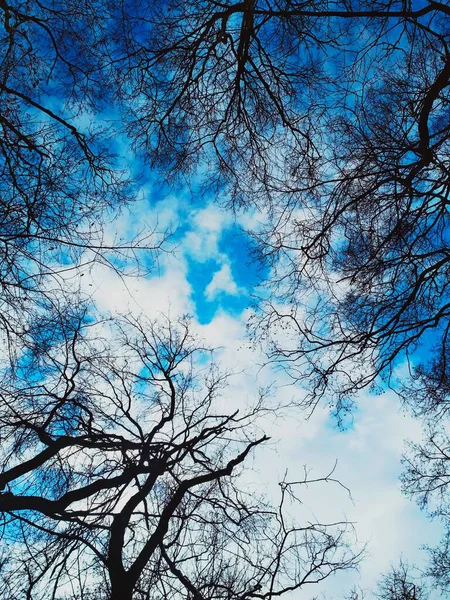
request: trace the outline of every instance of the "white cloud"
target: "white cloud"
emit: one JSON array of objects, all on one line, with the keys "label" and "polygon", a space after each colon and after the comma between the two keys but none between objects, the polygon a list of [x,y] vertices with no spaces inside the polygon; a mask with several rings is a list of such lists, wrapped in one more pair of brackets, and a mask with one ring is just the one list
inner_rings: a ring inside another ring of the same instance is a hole
[{"label": "white cloud", "polygon": [[214,205],[208,205],[208,206],[198,211],[195,215],[194,219],[196,224],[200,229],[213,231],[217,232],[221,232],[225,227],[230,225],[233,221],[229,212],[226,212]]},{"label": "white cloud", "polygon": [[240,294],[241,290],[237,285],[233,278],[229,264],[223,264],[220,270],[216,271],[213,276],[212,279],[205,289],[205,296],[209,301],[216,299],[220,293],[224,293],[235,296]]},{"label": "white cloud", "polygon": [[226,257],[219,249],[219,242],[223,231],[233,223],[232,218],[228,214],[214,206],[210,205],[205,208],[197,211],[192,211],[188,218],[190,229],[185,236],[182,245],[183,253],[199,262],[203,262],[212,259],[222,262]]},{"label": "white cloud", "polygon": [[163,313],[169,313],[174,317],[184,314],[194,314],[194,307],[191,298],[191,287],[186,277],[187,265],[182,256],[162,255],[159,260],[159,267],[156,267],[149,277],[122,277],[111,269],[98,265],[84,274],[81,283],[86,293],[92,296],[100,312],[123,314],[131,312],[137,315],[142,313],[153,318]]}]

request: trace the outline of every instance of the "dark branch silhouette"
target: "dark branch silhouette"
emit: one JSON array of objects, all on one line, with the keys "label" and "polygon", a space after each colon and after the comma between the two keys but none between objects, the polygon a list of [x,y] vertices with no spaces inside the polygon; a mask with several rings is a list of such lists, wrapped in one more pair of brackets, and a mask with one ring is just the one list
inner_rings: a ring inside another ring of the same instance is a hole
[{"label": "dark branch silhouette", "polygon": [[258,431],[258,419],[272,409],[262,395],[252,405],[231,412],[221,394],[228,376],[219,372],[208,351],[195,340],[186,319],[156,323],[129,318],[98,325],[81,318],[68,322],[50,337],[53,342],[36,347],[35,338],[15,371],[4,377],[0,390],[0,432],[3,439],[0,506],[3,523],[3,544],[10,556],[3,567],[0,598],[50,598],[144,599],[161,594],[169,598],[274,598],[312,583],[317,583],[338,570],[356,567],[360,556],[350,549],[348,535],[352,526],[347,522],[294,524],[283,507],[286,490],[298,484],[283,484],[281,503],[277,510],[246,486],[242,465],[268,437]]}]

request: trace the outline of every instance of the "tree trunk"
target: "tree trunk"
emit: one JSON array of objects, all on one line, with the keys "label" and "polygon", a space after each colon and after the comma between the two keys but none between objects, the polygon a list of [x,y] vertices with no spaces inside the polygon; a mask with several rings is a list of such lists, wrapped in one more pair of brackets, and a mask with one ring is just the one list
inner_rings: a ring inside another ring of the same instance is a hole
[{"label": "tree trunk", "polygon": [[111,591],[110,600],[132,600],[134,586],[130,584],[126,577],[121,576],[117,576],[111,575]]}]

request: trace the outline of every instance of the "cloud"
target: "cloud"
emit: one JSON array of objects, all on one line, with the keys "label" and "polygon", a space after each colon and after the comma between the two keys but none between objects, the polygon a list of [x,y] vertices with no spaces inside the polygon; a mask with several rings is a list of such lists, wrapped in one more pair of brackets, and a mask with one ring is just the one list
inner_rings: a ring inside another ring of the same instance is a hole
[{"label": "cloud", "polygon": [[223,264],[220,270],[216,271],[213,276],[211,281],[207,286],[205,290],[205,296],[210,301],[216,299],[219,294],[224,293],[235,296],[242,293],[233,278],[229,264]]},{"label": "cloud", "polygon": [[183,240],[182,245],[184,254],[198,262],[202,262],[213,259],[218,260],[222,260],[226,257],[219,249],[219,242],[223,232],[233,224],[232,218],[226,213],[211,205],[208,205],[203,209],[191,212],[188,218],[189,222],[189,228]]}]

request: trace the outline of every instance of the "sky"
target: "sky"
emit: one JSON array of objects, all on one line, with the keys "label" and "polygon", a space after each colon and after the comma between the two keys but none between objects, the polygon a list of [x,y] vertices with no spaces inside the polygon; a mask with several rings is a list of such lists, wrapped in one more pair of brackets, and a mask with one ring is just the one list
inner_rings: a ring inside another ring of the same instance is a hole
[{"label": "sky", "polygon": [[[368,590],[374,589],[381,574],[402,559],[424,566],[426,555],[422,546],[435,544],[439,538],[439,525],[429,521],[416,505],[401,494],[398,478],[401,471],[401,458],[405,439],[420,440],[420,424],[402,410],[392,391],[377,396],[364,392],[360,396],[351,422],[346,430],[340,430],[326,406],[321,405],[307,421],[300,409],[292,408],[282,416],[267,422],[265,426],[271,441],[255,455],[249,474],[254,484],[275,501],[279,492],[278,482],[288,473],[289,480],[302,479],[306,467],[313,478],[324,476],[336,466],[334,476],[351,490],[351,498],[344,488],[331,482],[308,487],[302,491],[303,514],[324,521],[346,519],[354,523],[360,549],[366,544],[366,556],[359,572],[346,572],[296,596],[301,599],[313,597],[342,598],[354,586]],[[122,279],[113,271],[99,265],[84,274],[82,281],[87,293],[91,294],[100,312],[144,314],[151,317],[167,314],[174,318],[186,314],[192,315],[195,328],[210,346],[218,348],[217,359],[223,368],[235,372],[226,395],[235,402],[244,403],[254,396],[260,386],[272,385],[275,396],[282,402],[303,398],[304,390],[289,384],[280,371],[264,364],[264,355],[246,341],[246,324],[250,314],[249,303],[258,281],[271,275],[252,264],[244,228],[255,225],[262,215],[246,214],[237,217],[222,209],[210,198],[194,199],[183,190],[168,190],[149,185],[143,189],[143,199],[132,207],[132,212],[122,215],[112,227],[110,234],[127,234],[146,225],[174,232],[170,242],[171,252],[159,254],[148,276]]]}]

